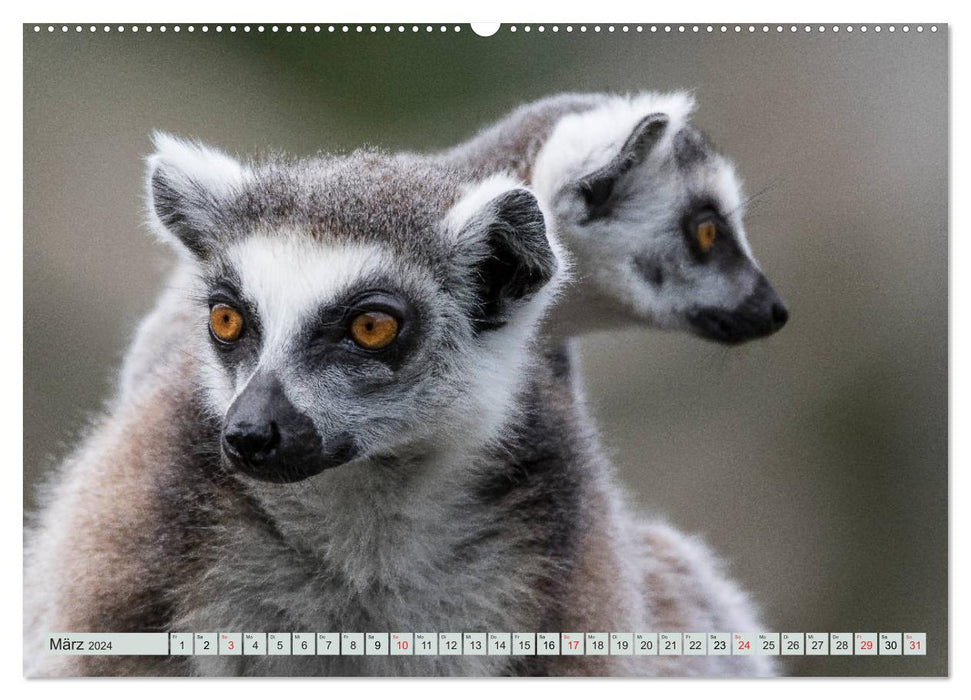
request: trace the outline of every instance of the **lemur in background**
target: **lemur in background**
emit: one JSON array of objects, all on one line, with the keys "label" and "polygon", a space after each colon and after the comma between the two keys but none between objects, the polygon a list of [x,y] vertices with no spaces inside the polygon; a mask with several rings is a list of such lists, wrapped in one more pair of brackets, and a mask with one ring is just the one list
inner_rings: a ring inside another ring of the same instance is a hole
[{"label": "lemur in background", "polygon": [[767,657],[707,656],[312,656],[49,656],[43,648],[44,634],[69,631],[384,630],[481,631],[756,630],[750,605],[696,541],[631,515],[569,386],[536,342],[541,319],[563,285],[568,265],[539,200],[507,174],[459,180],[453,170],[427,159],[359,151],[349,156],[241,164],[203,147],[160,136],[149,169],[149,201],[155,230],[177,248],[194,273],[180,297],[194,321],[186,325],[167,369],[107,417],[51,483],[46,506],[27,538],[25,582],[26,670],[29,675],[400,675],[597,674],[758,675],[772,671]]},{"label": "lemur in background", "polygon": [[[562,94],[521,106],[465,143],[425,157],[456,172],[456,176],[477,179],[504,172],[529,185],[543,203],[573,265],[573,276],[544,323],[543,335],[552,345],[574,336],[633,325],[692,333],[719,343],[735,344],[772,334],[786,324],[788,311],[759,267],[745,237],[743,189],[730,160],[716,151],[707,138],[688,122],[695,103],[687,93],[646,93],[631,97],[602,94]],[[145,319],[126,357],[121,375],[121,398],[138,392],[146,376],[164,369],[172,355],[165,350],[177,342],[189,320],[180,293],[194,273],[186,264],[175,271],[154,312]]]},{"label": "lemur in background", "polygon": [[788,311],[758,266],[745,237],[741,185],[731,161],[716,151],[707,137],[687,122],[695,104],[687,93],[646,93],[631,97],[596,94],[562,94],[520,107],[464,144],[433,157],[481,176],[495,172],[510,172],[529,184],[553,216],[553,225],[575,264],[573,280],[548,318],[548,334],[556,339],[637,324],[660,329],[687,331],[716,342],[734,344],[773,334],[787,322]]}]

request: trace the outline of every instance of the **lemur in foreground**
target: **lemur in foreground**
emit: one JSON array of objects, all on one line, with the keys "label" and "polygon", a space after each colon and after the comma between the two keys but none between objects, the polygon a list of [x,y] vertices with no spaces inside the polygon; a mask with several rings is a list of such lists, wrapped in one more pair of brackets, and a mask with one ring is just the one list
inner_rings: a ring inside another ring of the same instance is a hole
[{"label": "lemur in foreground", "polygon": [[[689,332],[718,343],[735,344],[772,334],[786,324],[788,311],[761,270],[745,238],[743,190],[731,161],[716,151],[707,137],[688,122],[695,103],[687,93],[644,93],[631,97],[603,94],[561,94],[521,106],[462,145],[425,157],[465,178],[479,179],[504,172],[529,185],[546,208],[553,228],[572,261],[573,274],[544,323],[542,334],[552,346],[576,335],[634,325]],[[122,399],[138,392],[147,375],[167,370],[173,346],[192,320],[182,301],[182,291],[194,273],[185,263],[174,272],[154,312],[145,318],[125,359],[119,390]],[[240,166],[214,153],[214,163],[231,170]]]},{"label": "lemur in foreground", "polygon": [[595,674],[762,675],[773,670],[767,657],[669,656],[338,656],[139,657],[51,656],[43,648],[46,633],[76,631],[483,631],[758,630],[750,605],[699,543],[666,526],[642,520],[630,513],[558,363],[536,340],[540,321],[564,283],[568,264],[537,198],[507,174],[464,180],[434,160],[361,151],[348,156],[241,164],[204,148],[160,136],[149,170],[149,200],[155,229],[179,250],[193,274],[179,294],[192,319],[179,335],[171,364],[105,419],[64,465],[26,542],[25,669],[29,675],[246,675]]}]

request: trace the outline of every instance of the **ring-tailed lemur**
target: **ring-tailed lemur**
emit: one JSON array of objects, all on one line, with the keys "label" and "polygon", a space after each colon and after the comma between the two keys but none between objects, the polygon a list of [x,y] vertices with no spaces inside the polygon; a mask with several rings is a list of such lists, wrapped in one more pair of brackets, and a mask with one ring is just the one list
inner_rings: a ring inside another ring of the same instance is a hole
[{"label": "ring-tailed lemur", "polygon": [[[631,324],[687,331],[722,343],[736,343],[772,333],[786,323],[787,312],[756,263],[744,235],[741,187],[731,162],[712,148],[708,140],[687,121],[695,103],[688,95],[647,93],[630,98],[610,95],[560,95],[522,106],[464,144],[426,158],[474,179],[504,172],[532,185],[551,215],[550,220],[573,261],[574,272],[547,318],[543,332],[550,347],[561,351],[560,375],[572,384],[579,410],[583,410],[582,386],[571,381],[570,352],[560,341],[574,334]],[[171,372],[170,363],[179,360],[178,340],[188,321],[181,295],[193,272],[184,265],[174,275],[156,310],[145,319],[125,360],[120,391],[121,403],[151,384],[151,374]],[[692,578],[731,583],[701,554],[701,543],[673,545],[673,530],[660,523],[642,529],[641,540],[646,551],[669,551],[668,560],[674,570],[679,559],[691,561]],[[691,614],[670,616],[669,629],[691,629]],[[744,604],[737,612],[740,628],[754,628],[754,617]],[[231,170],[241,166],[213,152],[214,161]],[[676,609],[684,593],[676,591],[666,599]]]},{"label": "ring-tailed lemur", "polygon": [[553,216],[553,224],[574,262],[574,280],[549,316],[548,333],[555,339],[635,323],[661,329],[686,331],[713,341],[734,344],[769,335],[786,324],[788,312],[757,263],[744,235],[742,187],[731,161],[715,150],[709,139],[688,122],[695,101],[686,93],[646,93],[635,96],[564,94],[523,106],[467,142],[433,157],[450,165],[463,166],[476,175],[509,171],[530,185]]},{"label": "ring-tailed lemur", "polygon": [[[544,335],[553,343],[591,331],[635,325],[689,332],[717,342],[733,344],[772,334],[786,323],[788,312],[757,263],[745,238],[742,188],[733,166],[688,120],[695,103],[687,93],[646,93],[631,97],[596,94],[563,94],[524,105],[461,145],[426,157],[471,179],[505,172],[530,185],[551,215],[551,223],[573,262],[574,275],[545,323]],[[144,377],[166,366],[166,347],[180,335],[185,318],[179,295],[192,271],[183,265],[173,274],[155,312],[145,319],[125,360],[120,391],[123,398],[144,385]],[[238,167],[218,156],[224,167]]]},{"label": "ring-tailed lemur", "polygon": [[538,324],[565,277],[562,253],[546,234],[542,206],[512,178],[497,175],[463,186],[452,171],[425,161],[358,152],[348,157],[242,165],[202,148],[162,137],[150,162],[150,204],[157,231],[176,246],[194,272],[181,298],[191,317],[178,339],[169,373],[107,418],[64,466],[27,541],[25,583],[27,674],[339,674],[759,674],[771,668],[764,657],[261,656],[73,657],[45,655],[44,634],[71,631],[486,631],[753,630],[755,621],[745,600],[693,539],[630,516],[568,387],[534,342]]}]

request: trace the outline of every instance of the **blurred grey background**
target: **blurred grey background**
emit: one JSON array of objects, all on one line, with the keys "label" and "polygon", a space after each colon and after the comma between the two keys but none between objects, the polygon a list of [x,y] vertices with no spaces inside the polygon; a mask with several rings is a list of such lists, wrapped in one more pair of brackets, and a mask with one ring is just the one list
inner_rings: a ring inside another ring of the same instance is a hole
[{"label": "blurred grey background", "polygon": [[162,286],[173,256],[142,228],[142,174],[153,128],[189,135],[241,154],[268,147],[301,154],[373,144],[393,149],[436,149],[454,144],[520,103],[555,92],[695,89],[699,105],[696,121],[736,162],[750,192],[771,188],[752,205],[747,221],[751,245],[792,312],[788,327],[762,343],[727,350],[690,337],[640,331],[591,337],[581,343],[589,400],[611,455],[636,502],[707,538],[764,608],[766,628],[777,631],[927,631],[928,657],[807,657],[785,661],[791,674],[930,675],[947,672],[947,311],[948,55],[946,26],[936,33],[680,34],[508,32],[481,39],[464,26],[460,33],[298,33],[154,33],[25,32],[24,81],[24,409],[25,507],[33,506],[34,485],[69,448],[113,390],[117,366],[136,325]]}]

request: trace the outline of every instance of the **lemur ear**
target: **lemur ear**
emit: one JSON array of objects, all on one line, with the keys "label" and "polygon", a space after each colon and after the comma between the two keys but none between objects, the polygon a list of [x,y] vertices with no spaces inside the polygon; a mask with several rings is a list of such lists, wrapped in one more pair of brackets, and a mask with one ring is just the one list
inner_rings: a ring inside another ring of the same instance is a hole
[{"label": "lemur ear", "polygon": [[156,152],[147,159],[147,203],[156,232],[164,239],[200,258],[207,258],[217,242],[217,237],[220,202],[226,198],[245,180],[247,172],[245,167],[219,150],[157,132],[153,137]]},{"label": "lemur ear", "polygon": [[588,219],[601,218],[610,214],[617,183],[636,166],[644,161],[660,138],[669,122],[668,114],[657,112],[643,117],[635,126],[618,152],[609,163],[578,181],[578,189],[586,203],[588,211]]},{"label": "lemur ear", "polygon": [[460,243],[468,252],[472,274],[475,282],[472,314],[477,332],[500,328],[507,323],[518,306],[533,296],[553,278],[558,265],[556,256],[547,237],[545,219],[536,197],[527,189],[516,187],[504,191],[488,200],[465,222],[460,233]]}]

